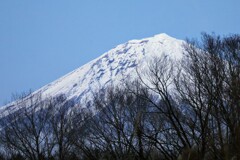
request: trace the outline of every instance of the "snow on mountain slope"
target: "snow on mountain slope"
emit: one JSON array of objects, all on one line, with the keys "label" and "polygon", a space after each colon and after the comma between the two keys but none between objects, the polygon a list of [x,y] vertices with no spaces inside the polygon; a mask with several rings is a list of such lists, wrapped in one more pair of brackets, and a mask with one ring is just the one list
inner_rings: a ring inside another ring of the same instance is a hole
[{"label": "snow on mountain slope", "polygon": [[105,88],[110,85],[117,85],[123,80],[136,77],[136,67],[144,67],[148,61],[155,56],[160,56],[164,54],[168,55],[173,58],[180,59],[182,55],[183,48],[182,45],[184,41],[173,38],[165,34],[160,34],[153,37],[137,40],[132,40],[118,46],[105,53],[101,56],[64,76],[53,82],[45,86],[34,92],[34,94],[41,92],[43,97],[53,97],[61,94],[65,94],[68,99],[72,99],[76,101],[76,103],[81,103],[88,99],[92,97],[93,92],[99,89]]}]

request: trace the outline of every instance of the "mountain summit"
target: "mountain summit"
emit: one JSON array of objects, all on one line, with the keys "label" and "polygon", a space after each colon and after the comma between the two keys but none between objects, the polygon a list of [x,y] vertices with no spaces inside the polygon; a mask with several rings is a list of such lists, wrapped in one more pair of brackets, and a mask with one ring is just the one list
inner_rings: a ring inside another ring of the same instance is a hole
[{"label": "mountain summit", "polygon": [[169,56],[174,59],[181,59],[183,49],[182,45],[184,41],[176,39],[167,35],[163,33],[164,34],[159,34],[152,37],[138,40],[131,40],[123,44],[119,45],[95,59],[73,71],[36,91],[32,94],[41,93],[43,97],[53,97],[58,95],[65,94],[67,98],[76,101],[76,103],[81,103],[92,97],[93,92],[97,91],[97,90],[106,88],[108,86],[112,85],[116,85],[123,80],[136,77],[136,67],[142,67],[146,65],[147,61],[151,59],[156,56],[158,57],[164,54]]}]

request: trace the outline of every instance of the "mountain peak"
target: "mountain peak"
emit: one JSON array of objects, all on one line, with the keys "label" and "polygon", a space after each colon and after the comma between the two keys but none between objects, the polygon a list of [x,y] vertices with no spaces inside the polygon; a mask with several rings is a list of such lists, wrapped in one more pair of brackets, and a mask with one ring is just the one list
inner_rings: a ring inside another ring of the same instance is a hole
[{"label": "mountain peak", "polygon": [[[157,34],[153,36],[153,38],[160,39],[172,39],[174,37],[172,37],[165,33],[159,33],[161,34]],[[174,38],[174,39],[175,39],[176,38]]]},{"label": "mountain peak", "polygon": [[154,42],[160,42],[169,41],[173,41],[178,40],[174,38],[165,33],[159,33],[161,34],[157,34],[151,37],[140,39],[134,39],[127,42],[130,43],[136,43],[149,42],[147,41]]},{"label": "mountain peak", "polygon": [[66,95],[67,99],[73,100],[77,103],[86,102],[93,97],[91,96],[100,89],[104,89],[112,85],[119,85],[121,81],[126,80],[130,81],[132,79],[137,78],[136,69],[138,67],[145,67],[149,60],[150,60],[156,56],[159,57],[162,55],[168,55],[176,60],[181,58],[182,53],[183,49],[182,44],[184,41],[176,39],[164,33],[161,33],[151,37],[138,40],[133,40],[126,42],[128,43],[121,44],[105,53],[101,56],[82,66],[66,75],[47,85],[34,92],[33,94],[41,93],[43,97],[54,97],[62,94]]},{"label": "mountain peak", "polygon": [[172,37],[168,35],[169,34],[164,33],[161,33],[154,35],[154,37]]}]

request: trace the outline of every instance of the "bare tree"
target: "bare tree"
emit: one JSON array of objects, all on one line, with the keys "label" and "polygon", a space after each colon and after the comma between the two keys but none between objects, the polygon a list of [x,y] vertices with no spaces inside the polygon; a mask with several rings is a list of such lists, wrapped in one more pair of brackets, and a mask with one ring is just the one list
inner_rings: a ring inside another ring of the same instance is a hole
[{"label": "bare tree", "polygon": [[[105,159],[103,158],[112,159],[147,159],[151,156],[150,154],[153,147],[152,141],[148,141],[147,135],[148,127],[148,123],[147,112],[148,102],[141,98],[136,96],[136,94],[130,93],[128,89],[122,88],[110,88],[102,94],[100,94],[95,97],[94,105],[97,110],[96,115],[85,124],[92,127],[87,130],[88,135],[83,143],[85,143],[84,149],[88,156],[94,159]],[[91,151],[95,153],[91,153]]]},{"label": "bare tree", "polygon": [[[17,101],[22,105],[17,107],[21,108],[15,112],[10,112],[6,117],[1,119],[1,140],[5,147],[7,149],[13,153],[19,154],[29,159],[36,160],[40,160],[49,157],[45,157],[47,152],[51,152],[52,147],[46,147],[46,145],[49,146],[49,144],[45,144],[48,142],[48,125],[50,117],[50,112],[51,108],[47,106],[49,105],[47,101],[42,101],[40,96],[38,97],[34,96],[28,96],[27,102],[24,97],[23,101]],[[50,151],[47,150],[50,149]]]},{"label": "bare tree", "polygon": [[[239,98],[236,97],[239,95],[239,89],[236,85],[239,81],[239,50],[240,38],[238,35],[234,35],[223,38],[213,35],[203,34],[201,43],[195,41],[193,42],[189,42],[185,47],[186,50],[183,62],[181,66],[182,70],[175,82],[177,90],[180,96],[181,101],[194,113],[195,120],[194,118],[193,124],[198,127],[193,131],[197,134],[193,138],[199,149],[198,153],[201,160],[207,155],[211,154],[216,159],[221,159],[233,157],[239,157],[239,153],[236,134],[238,134],[239,118],[239,112],[237,108],[239,108]],[[227,153],[225,148],[229,148]]]},{"label": "bare tree", "polygon": [[[174,80],[177,75],[177,69],[174,65],[172,60],[168,55],[163,55],[160,57],[156,57],[150,62],[148,66],[145,70],[144,74],[140,74],[139,70],[138,73],[141,85],[146,88],[149,92],[155,96],[145,97],[154,107],[152,114],[156,114],[164,120],[163,126],[159,131],[158,136],[154,138],[158,145],[157,147],[160,152],[168,159],[175,159],[181,149],[186,148],[190,148],[193,144],[191,137],[192,137],[187,130],[185,122],[187,118],[185,114],[181,110],[181,105],[176,98],[174,94]],[[173,136],[168,136],[171,134]]]}]

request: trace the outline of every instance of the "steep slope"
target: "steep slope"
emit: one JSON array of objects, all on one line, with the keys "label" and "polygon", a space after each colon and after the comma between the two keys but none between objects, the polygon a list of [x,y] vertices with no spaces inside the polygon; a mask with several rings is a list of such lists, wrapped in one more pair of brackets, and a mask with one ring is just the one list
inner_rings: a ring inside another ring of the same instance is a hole
[{"label": "steep slope", "polygon": [[98,58],[88,63],[64,76],[53,82],[45,86],[34,92],[34,94],[41,92],[43,97],[53,97],[61,94],[65,94],[68,99],[72,99],[76,101],[76,103],[81,103],[86,101],[91,98],[93,92],[99,89],[105,88],[110,85],[115,85],[119,84],[122,80],[136,77],[136,67],[144,67],[149,60],[156,56],[160,56],[163,54],[169,55],[170,57],[178,59],[181,58],[183,49],[182,45],[184,41],[173,38],[165,34],[160,34],[153,37],[137,40],[132,40],[125,43],[119,45],[113,49],[105,53]]}]

